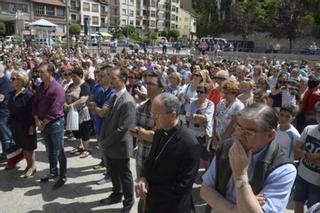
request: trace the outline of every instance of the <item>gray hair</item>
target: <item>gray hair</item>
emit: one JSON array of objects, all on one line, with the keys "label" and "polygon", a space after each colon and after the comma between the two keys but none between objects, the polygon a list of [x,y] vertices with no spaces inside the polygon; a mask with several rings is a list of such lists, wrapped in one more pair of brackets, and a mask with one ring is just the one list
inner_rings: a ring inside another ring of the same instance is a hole
[{"label": "gray hair", "polygon": [[248,106],[241,111],[239,112],[238,116],[242,118],[255,120],[254,121],[257,123],[266,131],[270,131],[275,130],[277,129],[278,119],[278,118],[274,109],[264,104],[256,103],[255,103]]},{"label": "gray hair", "polygon": [[175,95],[168,93],[162,93],[158,95],[157,94],[156,98],[163,102],[166,108],[167,112],[176,112],[178,117],[180,110],[180,104],[179,100]]}]

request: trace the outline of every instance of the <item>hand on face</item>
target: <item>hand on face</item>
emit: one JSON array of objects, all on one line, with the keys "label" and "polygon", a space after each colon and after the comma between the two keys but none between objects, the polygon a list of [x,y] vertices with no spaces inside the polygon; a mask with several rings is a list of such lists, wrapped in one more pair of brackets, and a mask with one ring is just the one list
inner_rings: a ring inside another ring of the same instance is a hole
[{"label": "hand on face", "polygon": [[247,153],[239,141],[235,140],[229,151],[229,160],[232,171],[233,176],[235,180],[240,180],[244,179],[247,180],[248,178],[248,173],[247,175],[248,168],[252,154],[252,150],[250,149]]}]

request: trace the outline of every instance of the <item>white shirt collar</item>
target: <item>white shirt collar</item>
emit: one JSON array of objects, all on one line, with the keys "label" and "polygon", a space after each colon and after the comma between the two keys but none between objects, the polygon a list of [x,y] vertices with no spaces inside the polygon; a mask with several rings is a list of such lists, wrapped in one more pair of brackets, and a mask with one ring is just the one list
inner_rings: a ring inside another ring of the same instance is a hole
[{"label": "white shirt collar", "polygon": [[125,93],[126,89],[126,87],[125,87],[119,91],[117,91],[115,95],[117,96],[117,99]]}]

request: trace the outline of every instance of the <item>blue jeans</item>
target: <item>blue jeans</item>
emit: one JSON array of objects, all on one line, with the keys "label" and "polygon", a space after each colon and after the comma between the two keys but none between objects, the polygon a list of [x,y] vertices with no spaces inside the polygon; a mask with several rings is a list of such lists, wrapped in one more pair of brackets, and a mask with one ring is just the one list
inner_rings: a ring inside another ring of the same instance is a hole
[{"label": "blue jeans", "polygon": [[8,149],[12,146],[14,145],[14,144],[11,131],[8,126],[7,124],[8,120],[8,117],[4,117],[0,118],[0,140],[2,144],[2,148],[3,154],[7,154]]},{"label": "blue jeans", "polygon": [[62,117],[46,125],[42,132],[42,135],[44,139],[46,147],[46,150],[48,154],[48,157],[50,169],[50,174],[57,175],[58,173],[57,167],[57,163],[59,160],[60,172],[60,177],[66,177],[67,167],[67,160],[64,151],[64,124],[65,122],[63,117]]}]

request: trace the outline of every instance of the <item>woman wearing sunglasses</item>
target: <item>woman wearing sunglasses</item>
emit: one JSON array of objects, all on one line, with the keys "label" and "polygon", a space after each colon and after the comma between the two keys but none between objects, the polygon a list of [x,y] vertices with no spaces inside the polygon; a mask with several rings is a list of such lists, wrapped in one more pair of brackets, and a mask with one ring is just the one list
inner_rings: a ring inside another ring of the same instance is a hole
[{"label": "woman wearing sunglasses", "polygon": [[214,105],[213,102],[208,99],[208,95],[211,89],[210,85],[207,83],[200,83],[197,88],[197,99],[191,103],[188,111],[186,115],[186,118],[189,123],[189,128],[194,134],[197,138],[202,147],[202,151],[201,160],[202,158],[204,168],[207,169],[209,166],[209,153],[207,150],[207,143],[209,139],[212,135],[213,123]]},{"label": "woman wearing sunglasses", "polygon": [[291,93],[289,83],[288,85],[289,76],[287,72],[280,72],[277,79],[277,83],[275,89],[273,89],[268,99],[268,104],[269,106],[274,108],[278,111],[282,106],[289,105],[296,105],[296,95]]},{"label": "woman wearing sunglasses", "polygon": [[10,115],[9,124],[12,134],[14,140],[17,146],[23,150],[23,154],[27,162],[27,166],[20,177],[32,177],[36,171],[35,158],[35,151],[34,151],[37,147],[37,141],[35,127],[35,122],[32,115],[32,100],[33,94],[26,88],[28,84],[29,80],[28,74],[24,71],[14,71],[11,76],[11,83],[14,90],[11,94],[9,100],[9,105]]}]

